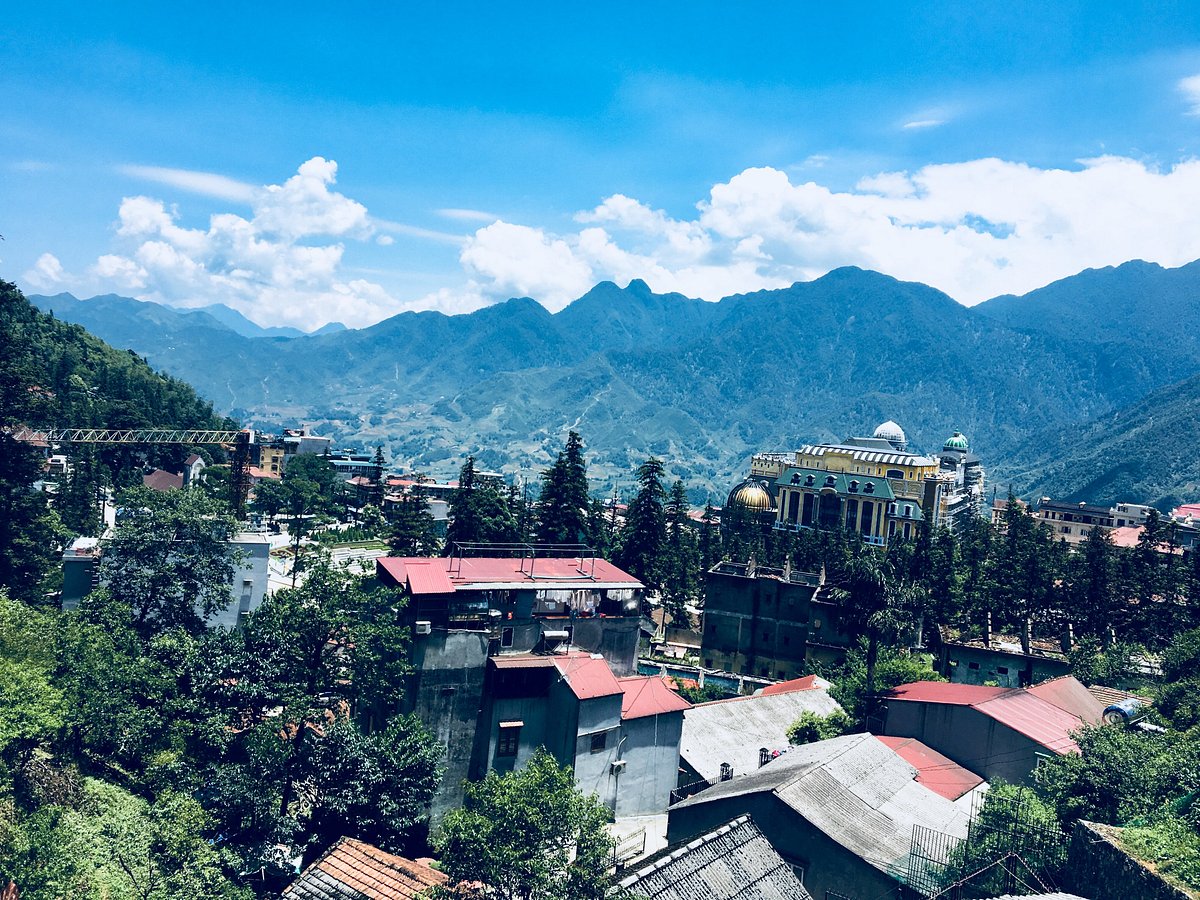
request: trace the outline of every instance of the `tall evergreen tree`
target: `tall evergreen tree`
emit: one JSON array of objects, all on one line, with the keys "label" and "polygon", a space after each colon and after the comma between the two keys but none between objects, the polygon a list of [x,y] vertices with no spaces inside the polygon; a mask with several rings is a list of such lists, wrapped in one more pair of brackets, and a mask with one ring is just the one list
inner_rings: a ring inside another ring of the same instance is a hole
[{"label": "tall evergreen tree", "polygon": [[720,518],[709,501],[705,507],[698,541],[698,545],[701,557],[701,568],[706,572],[723,559],[722,542],[720,527]]},{"label": "tall evergreen tree", "polygon": [[483,543],[511,543],[518,539],[517,522],[504,495],[494,481],[478,479],[474,457],[469,457],[460,471],[459,483],[450,500],[450,520],[444,553],[450,555],[456,546]]},{"label": "tall evergreen tree", "polygon": [[542,543],[578,543],[584,540],[588,531],[589,490],[586,462],[583,456],[583,446],[579,433],[570,431],[564,449],[560,451],[554,464],[542,473],[542,484],[537,513],[537,540]]},{"label": "tall evergreen tree", "polygon": [[667,539],[666,492],[662,483],[664,469],[661,460],[651,457],[637,469],[639,489],[628,509],[617,560],[619,565],[637,578],[651,590],[656,591],[661,588],[663,575],[663,554]]},{"label": "tall evergreen tree", "polygon": [[690,508],[683,482],[677,479],[672,486],[667,505],[667,537],[664,555],[662,603],[673,624],[690,628],[691,622],[687,606],[698,603],[701,593],[701,556],[696,536],[688,513]]},{"label": "tall evergreen tree", "polygon": [[397,556],[435,556],[441,546],[433,516],[430,510],[428,501],[423,495],[405,494],[388,509],[390,531],[388,542],[391,553]]}]

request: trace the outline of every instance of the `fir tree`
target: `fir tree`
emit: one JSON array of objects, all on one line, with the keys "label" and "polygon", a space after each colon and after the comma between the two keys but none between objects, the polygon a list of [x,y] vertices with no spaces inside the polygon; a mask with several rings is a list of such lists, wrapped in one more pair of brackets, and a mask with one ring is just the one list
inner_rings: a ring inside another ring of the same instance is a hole
[{"label": "fir tree", "polygon": [[697,540],[688,515],[689,507],[687,495],[682,481],[677,479],[673,484],[667,503],[667,537],[664,557],[662,603],[673,624],[690,628],[691,622],[687,607],[697,603],[701,594],[701,558]]},{"label": "fir tree", "polygon": [[618,562],[624,569],[638,578],[651,591],[660,590],[663,574],[663,554],[667,539],[666,494],[662,482],[664,471],[661,461],[651,456],[637,471],[639,490],[629,506],[622,534]]},{"label": "fir tree", "polygon": [[537,512],[537,540],[542,543],[578,543],[584,540],[588,530],[589,488],[581,438],[577,432],[571,431],[554,464],[542,473],[542,485]]}]

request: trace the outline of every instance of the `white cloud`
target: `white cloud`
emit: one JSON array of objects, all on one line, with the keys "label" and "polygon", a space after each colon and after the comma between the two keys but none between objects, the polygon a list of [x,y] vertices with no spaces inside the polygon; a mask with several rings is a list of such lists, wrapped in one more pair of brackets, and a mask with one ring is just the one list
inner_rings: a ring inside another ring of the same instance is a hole
[{"label": "white cloud", "polygon": [[66,287],[68,277],[60,261],[52,254],[47,252],[40,255],[31,268],[22,274],[22,281],[38,290],[49,290]]},{"label": "white cloud", "polygon": [[1179,80],[1177,87],[1184,95],[1189,105],[1189,115],[1200,115],[1200,74],[1190,76]]},{"label": "white cloud", "polygon": [[371,223],[377,230],[461,246],[466,242],[467,238],[461,234],[455,234],[413,226],[405,223],[391,221],[383,219],[372,218]]},{"label": "white cloud", "polygon": [[490,223],[499,220],[501,217],[492,213],[484,211],[472,209],[452,208],[444,208],[436,210],[437,214],[445,218],[458,221],[474,221]]},{"label": "white cloud", "polygon": [[926,282],[969,304],[1003,293],[1022,293],[1086,268],[1117,264],[1135,257],[1174,266],[1200,258],[1200,234],[1191,225],[1200,197],[1200,161],[1186,161],[1164,171],[1124,157],[1083,160],[1073,169],[1045,169],[994,159],[928,166],[911,172],[884,172],[861,180],[851,191],[835,191],[811,181],[793,184],[783,171],[753,167],[712,188],[692,219],[676,219],[620,193],[576,217],[583,227],[573,233],[553,234],[534,228],[497,223],[478,231],[463,251],[462,260],[478,295],[490,299],[527,292],[555,310],[598,280],[644,278],[655,290],[679,292],[708,299],[814,278],[836,267],[855,264],[904,279]]},{"label": "white cloud", "polygon": [[167,185],[201,195],[248,204],[253,202],[261,188],[218,174],[200,171],[173,168],[128,164],[117,167],[118,171],[130,177]]},{"label": "white cloud", "polygon": [[908,121],[904,123],[901,127],[906,130],[913,130],[933,128],[945,124],[943,119],[923,119]]},{"label": "white cloud", "polygon": [[[364,205],[333,190],[337,163],[316,156],[300,166],[296,174],[281,184],[254,188],[211,174],[162,169],[141,170],[140,175],[181,188],[251,204],[250,218],[231,213],[212,214],[205,229],[182,225],[180,210],[147,195],[123,198],[116,225],[117,252],[101,255],[78,282],[99,290],[128,290],[143,298],[186,307],[224,302],[261,324],[290,324],[308,329],[336,319],[352,326],[370,324],[405,307],[378,284],[341,275],[345,240],[379,239],[385,244],[393,238],[379,234]],[[54,267],[40,260],[30,281],[51,279]]]}]

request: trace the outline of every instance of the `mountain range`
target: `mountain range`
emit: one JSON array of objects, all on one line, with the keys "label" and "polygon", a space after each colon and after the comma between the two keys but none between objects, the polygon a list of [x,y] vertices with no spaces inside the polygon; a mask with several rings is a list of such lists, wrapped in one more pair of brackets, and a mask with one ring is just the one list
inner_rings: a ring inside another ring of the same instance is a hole
[{"label": "mountain range", "polygon": [[[587,442],[594,488],[629,485],[633,469],[652,452],[699,494],[719,498],[743,472],[751,453],[866,433],[885,418],[901,422],[915,446],[933,450],[955,429],[965,431],[997,480],[1019,491],[1086,491],[1089,484],[1061,480],[1081,448],[1059,437],[1087,433],[1093,446],[1117,427],[1136,434],[1135,418],[1200,385],[1187,379],[1200,373],[1200,262],[1172,270],[1139,261],[1078,274],[1021,297],[1003,296],[969,309],[930,287],[855,268],[838,269],[815,281],[708,302],[654,291],[637,279],[623,289],[606,281],[554,315],[530,298],[517,298],[463,316],[406,312],[364,329],[298,336],[230,321],[231,310],[179,310],[111,295],[80,301],[66,294],[30,300],[189,381],[222,412],[267,430],[306,422],[340,442],[384,446],[394,463],[449,477],[469,452],[485,467],[535,477],[574,427]],[[1189,489],[1167,469],[1145,480],[1108,480],[1113,490],[1149,490],[1160,500]]]}]

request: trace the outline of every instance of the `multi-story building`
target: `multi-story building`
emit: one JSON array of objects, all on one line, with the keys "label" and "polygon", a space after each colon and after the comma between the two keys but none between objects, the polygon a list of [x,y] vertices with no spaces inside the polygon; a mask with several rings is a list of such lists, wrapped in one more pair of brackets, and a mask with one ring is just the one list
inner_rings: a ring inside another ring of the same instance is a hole
[{"label": "multi-story building", "polygon": [[723,561],[706,574],[706,596],[701,625],[701,661],[704,668],[785,681],[808,672],[810,660],[832,661],[843,656],[848,639],[839,629],[838,607],[823,594],[824,581],[821,575]]},{"label": "multi-story building", "polygon": [[839,444],[806,445],[791,453],[761,453],[752,458],[749,477],[732,490],[728,504],[740,504],[761,514],[772,513],[775,529],[841,528],[858,533],[866,543],[884,546],[894,538],[912,539],[922,522],[954,528],[966,518],[983,515],[984,471],[977,456],[971,453],[966,437],[955,431],[937,457],[911,452],[901,426],[889,421],[880,425],[871,437],[852,437]]},{"label": "multi-story building", "polygon": [[[682,708],[656,687],[647,689],[635,673],[641,625],[640,603],[644,587],[637,579],[595,555],[554,555],[552,549],[509,546],[510,556],[378,559],[376,576],[383,584],[401,589],[408,599],[403,614],[413,633],[413,671],[408,704],[446,748],[445,773],[431,807],[435,819],[461,802],[463,779],[481,776],[489,768],[518,766],[540,744],[545,744],[564,764],[573,766],[580,789],[601,794],[618,815],[643,815],[661,799],[663,813],[675,773]],[[662,759],[672,760],[663,779],[640,767],[660,764]]]}]

